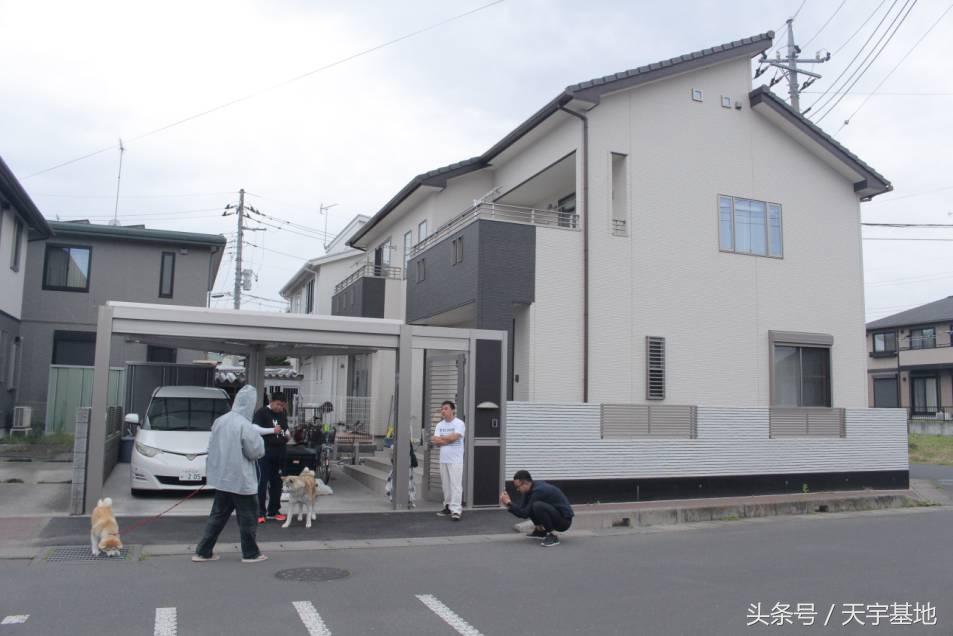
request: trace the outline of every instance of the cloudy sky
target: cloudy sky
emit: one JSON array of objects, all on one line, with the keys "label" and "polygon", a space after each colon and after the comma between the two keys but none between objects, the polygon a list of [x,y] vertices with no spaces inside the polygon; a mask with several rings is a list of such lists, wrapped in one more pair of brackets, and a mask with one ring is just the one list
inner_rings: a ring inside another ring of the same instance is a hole
[{"label": "cloudy sky", "polygon": [[[269,300],[307,258],[321,255],[324,226],[332,235],[358,213],[372,214],[417,173],[480,154],[569,84],[781,27],[796,13],[795,32],[808,57],[821,48],[833,53],[831,61],[816,68],[825,75],[802,96],[802,107],[835,97],[820,125],[892,181],[896,191],[861,206],[864,222],[953,224],[953,78],[947,43],[953,40],[953,14],[949,0],[664,0],[505,0],[486,6],[492,0],[312,1],[69,2],[0,0],[0,153],[48,219],[108,221],[114,214],[119,137],[126,146],[118,211],[120,223],[234,236],[235,217],[222,218],[221,210],[246,188],[248,202],[265,213],[309,230],[271,229],[251,235],[245,259],[259,276],[251,294]],[[864,228],[864,237],[925,240],[865,240],[867,317],[873,319],[953,294],[952,241],[953,228]],[[234,264],[226,255],[215,290],[230,291]],[[280,309],[280,304],[251,298],[246,307]],[[351,59],[346,59],[442,22],[446,23]],[[324,218],[320,203],[336,204]],[[866,57],[880,41],[884,50]],[[786,98],[784,82],[774,88]]]}]

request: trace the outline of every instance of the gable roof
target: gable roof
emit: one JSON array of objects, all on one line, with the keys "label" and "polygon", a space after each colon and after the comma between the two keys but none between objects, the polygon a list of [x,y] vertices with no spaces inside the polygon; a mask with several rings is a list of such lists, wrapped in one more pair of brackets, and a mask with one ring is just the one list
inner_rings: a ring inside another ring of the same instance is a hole
[{"label": "gable roof", "polygon": [[17,211],[31,230],[34,236],[42,239],[49,237],[52,233],[50,226],[4,161],[0,156],[0,203],[9,202]]},{"label": "gable roof", "polygon": [[867,201],[874,196],[893,190],[892,184],[882,175],[789,105],[775,94],[766,86],[762,85],[748,94],[752,109],[759,110],[759,106],[768,108],[770,112],[777,115],[794,129],[816,143],[838,161],[863,178],[854,183],[854,191]]},{"label": "gable roof", "polygon": [[445,166],[416,176],[376,213],[346,244],[352,246],[419,188],[423,186],[445,187],[447,180],[487,167],[493,159],[570,102],[577,101],[585,103],[591,108],[598,104],[603,95],[651,82],[744,56],[751,57],[766,50],[772,46],[774,31],[763,33],[635,68],[568,86],[562,92],[480,156]]},{"label": "gable roof", "polygon": [[141,226],[130,227],[93,224],[85,222],[48,222],[57,237],[79,237],[125,241],[188,245],[217,246],[222,247],[226,246],[226,238],[218,234],[208,234],[152,229],[147,229]]},{"label": "gable roof", "polygon": [[942,299],[929,303],[870,322],[866,326],[868,331],[874,330],[934,323],[953,321],[953,295]]}]

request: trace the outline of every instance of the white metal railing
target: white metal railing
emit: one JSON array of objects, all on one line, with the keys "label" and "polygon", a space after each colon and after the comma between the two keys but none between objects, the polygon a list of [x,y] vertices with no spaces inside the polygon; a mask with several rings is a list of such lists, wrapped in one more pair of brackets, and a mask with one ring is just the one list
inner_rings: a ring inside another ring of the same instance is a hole
[{"label": "white metal railing", "polygon": [[480,202],[438,228],[430,235],[412,247],[407,258],[413,258],[450,234],[468,225],[476,220],[484,219],[573,230],[579,230],[579,217],[577,213],[556,209],[544,210],[497,203]]},{"label": "white metal railing", "polygon": [[365,263],[346,278],[335,286],[334,294],[338,294],[352,284],[362,278],[369,277],[378,278],[395,279],[399,280],[403,277],[402,268],[385,265],[378,265],[371,263]]}]

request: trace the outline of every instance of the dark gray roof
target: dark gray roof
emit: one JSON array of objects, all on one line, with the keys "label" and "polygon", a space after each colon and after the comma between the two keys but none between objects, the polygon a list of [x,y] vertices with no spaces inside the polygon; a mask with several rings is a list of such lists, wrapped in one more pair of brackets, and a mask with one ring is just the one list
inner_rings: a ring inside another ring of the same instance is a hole
[{"label": "dark gray roof", "polygon": [[782,116],[842,161],[864,176],[863,180],[854,184],[855,192],[863,193],[863,199],[868,200],[874,196],[893,190],[892,183],[878,172],[804,116],[795,110],[775,94],[766,86],[762,85],[749,93],[749,99],[752,107],[764,104]]},{"label": "dark gray roof", "polygon": [[866,327],[868,331],[908,326],[923,325],[934,323],[953,321],[953,295],[942,299],[926,304],[867,323]]},{"label": "dark gray roof", "polygon": [[597,104],[603,95],[743,56],[751,57],[766,50],[772,46],[774,31],[764,33],[614,74],[568,86],[565,90],[526,120],[482,155],[419,175],[412,180],[378,211],[346,244],[352,246],[418,188],[422,185],[444,186],[448,179],[481,169],[489,165],[491,160],[524,136],[549,117],[574,100],[579,100],[593,105]]},{"label": "dark gray roof", "polygon": [[226,238],[221,235],[205,234],[164,230],[146,229],[140,227],[129,227],[93,224],[82,222],[49,222],[50,226],[57,237],[80,237],[156,243],[190,245],[222,246],[226,245]]},{"label": "dark gray roof", "polygon": [[15,208],[32,232],[32,236],[40,238],[48,238],[51,233],[51,228],[45,219],[1,157],[0,158],[0,201],[6,200]]}]

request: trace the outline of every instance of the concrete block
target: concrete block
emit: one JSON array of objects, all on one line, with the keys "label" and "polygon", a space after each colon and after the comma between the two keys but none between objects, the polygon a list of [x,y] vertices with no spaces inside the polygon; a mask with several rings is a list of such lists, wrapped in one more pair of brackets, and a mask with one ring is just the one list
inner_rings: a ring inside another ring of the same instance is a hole
[{"label": "concrete block", "polygon": [[743,507],[744,517],[749,518],[756,518],[761,517],[776,516],[778,512],[775,504],[763,503],[765,504],[748,504]]},{"label": "concrete block", "polygon": [[678,509],[661,509],[659,510],[651,510],[639,511],[637,517],[637,522],[638,526],[642,527],[660,525],[675,525],[679,523]]}]

